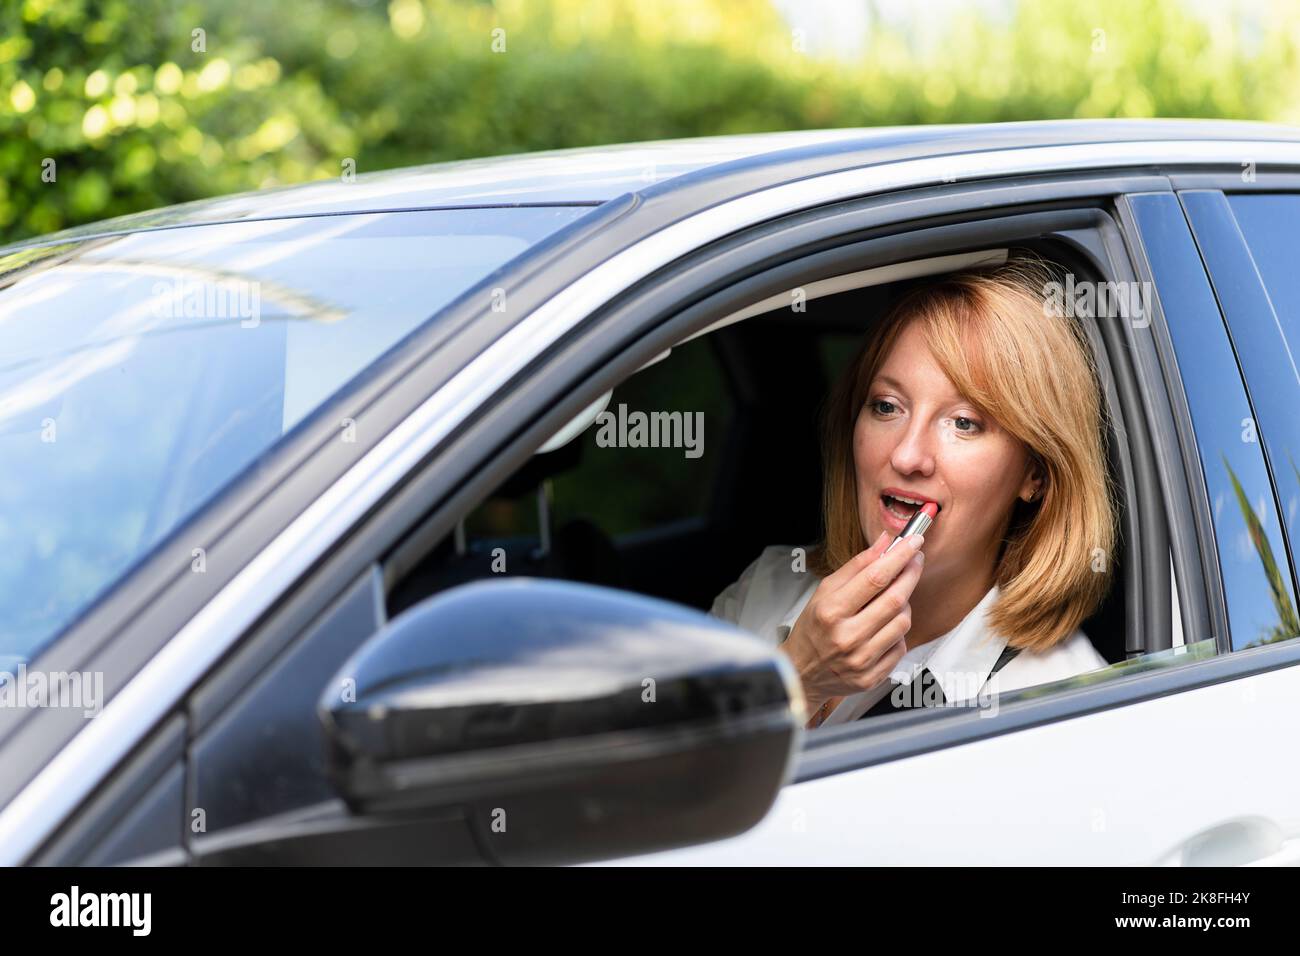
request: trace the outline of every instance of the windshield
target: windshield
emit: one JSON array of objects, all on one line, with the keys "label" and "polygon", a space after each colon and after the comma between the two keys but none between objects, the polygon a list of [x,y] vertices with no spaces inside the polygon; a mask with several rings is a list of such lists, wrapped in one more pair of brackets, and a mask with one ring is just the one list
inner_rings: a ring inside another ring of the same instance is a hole
[{"label": "windshield", "polygon": [[[586,207],[519,207],[363,214],[195,226],[0,250],[0,631],[0,664],[29,659],[140,559],[321,404],[451,299],[536,242],[589,211]],[[193,554],[198,569],[206,556]]]}]

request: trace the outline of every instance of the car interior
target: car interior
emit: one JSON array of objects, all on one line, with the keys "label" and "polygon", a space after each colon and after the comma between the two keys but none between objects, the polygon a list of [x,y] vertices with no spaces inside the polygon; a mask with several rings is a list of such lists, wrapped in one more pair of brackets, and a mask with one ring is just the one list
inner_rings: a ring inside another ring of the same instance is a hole
[{"label": "car interior", "polygon": [[[914,283],[944,272],[1002,262],[1021,248],[1081,275],[1092,271],[1068,249],[1044,238],[1009,249],[979,249],[865,270],[803,285],[802,309],[791,307],[791,294],[774,295],[708,326],[648,362],[559,431],[388,589],[389,618],[439,591],[495,574],[565,579],[639,592],[707,611],[715,598],[767,545],[811,546],[820,535],[821,466],[818,416],[831,385],[891,303]],[[701,412],[704,424],[702,454],[691,458],[681,448],[601,447],[596,420],[600,412],[620,409]],[[1126,660],[1125,574],[1127,542],[1120,538],[1112,589],[1100,609],[1081,625],[1100,654],[1113,664]],[[1123,509],[1125,497],[1116,451],[1122,438],[1111,428],[1108,451]]]}]

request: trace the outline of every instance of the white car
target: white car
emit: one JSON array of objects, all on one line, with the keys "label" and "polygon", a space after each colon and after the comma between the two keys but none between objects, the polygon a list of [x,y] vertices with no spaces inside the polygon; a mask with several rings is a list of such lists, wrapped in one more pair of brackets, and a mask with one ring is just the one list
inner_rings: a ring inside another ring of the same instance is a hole
[{"label": "white car", "polygon": [[[451,863],[882,864],[1294,864],[1300,860],[1300,773],[1289,753],[1300,710],[1300,649],[1293,542],[1299,540],[1300,347],[1300,131],[1252,123],[1093,121],[765,134],[570,150],[406,170],[213,200],[81,228],[0,250],[0,672],[0,861],[9,864]],[[1001,696],[995,708],[931,707],[809,732],[793,667],[767,643],[704,613],[763,546],[817,535],[816,409],[829,381],[897,281],[1005,257],[1013,247],[1040,251],[1090,282],[1150,283],[1152,309],[1124,317],[1083,315],[1114,424],[1108,450],[1122,500],[1122,554],[1112,595],[1082,626],[1111,667]],[[628,416],[651,409],[683,412],[673,447],[636,448]],[[612,449],[593,426],[608,410],[626,431]]]}]

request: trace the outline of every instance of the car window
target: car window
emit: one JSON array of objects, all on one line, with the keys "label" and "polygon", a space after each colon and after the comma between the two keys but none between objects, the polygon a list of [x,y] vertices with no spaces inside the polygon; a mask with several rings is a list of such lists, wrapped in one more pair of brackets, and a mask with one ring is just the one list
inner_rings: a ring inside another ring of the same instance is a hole
[{"label": "car window", "polygon": [[390,616],[429,595],[472,579],[498,574],[557,577],[654,594],[704,608],[725,583],[717,566],[701,572],[689,562],[704,559],[719,535],[711,525],[720,470],[726,468],[728,439],[736,407],[710,337],[673,348],[667,357],[643,368],[613,389],[606,407],[581,433],[555,450],[537,454],[463,518],[457,534],[443,542],[389,594]]},{"label": "car window", "polygon": [[835,381],[861,347],[862,333],[855,330],[823,335],[819,342],[819,352],[823,368],[825,381]]},{"label": "car window", "polygon": [[588,211],[585,207],[529,207],[369,214],[203,225],[0,250],[0,506],[0,657],[30,657],[166,536],[354,377],[460,293],[533,244]]},{"label": "car window", "polygon": [[[604,410],[572,441],[556,451],[539,454],[523,471],[464,518],[467,547],[481,548],[507,540],[526,541],[533,550],[539,546],[543,516],[554,529],[575,522],[590,522],[612,537],[653,530],[678,521],[705,516],[721,450],[710,443],[724,439],[732,404],[706,339],[673,349],[669,357],[644,369],[614,388]],[[667,451],[675,440],[681,444],[679,451]]]},{"label": "car window", "polygon": [[[1239,349],[1266,352],[1248,367],[1248,378],[1270,454],[1272,472],[1281,504],[1282,518],[1289,532],[1293,548],[1300,531],[1300,424],[1295,415],[1296,400],[1300,395],[1300,370],[1296,359],[1300,351],[1300,271],[1296,267],[1295,249],[1300,237],[1300,195],[1247,194],[1227,197],[1229,204],[1267,294],[1268,303],[1262,305],[1258,319],[1262,327],[1259,335],[1238,335],[1236,325],[1233,332]],[[1243,355],[1245,362],[1256,357]],[[1300,633],[1299,622],[1293,633]]]},{"label": "car window", "polygon": [[1189,411],[1209,500],[1229,622],[1232,650],[1293,638],[1297,633],[1296,606],[1274,492],[1255,425],[1255,412],[1245,389],[1220,306],[1206,275],[1198,244],[1206,238],[1198,227],[1195,241],[1173,195],[1151,193],[1130,197],[1172,343]]},{"label": "car window", "polygon": [[[602,447],[594,424],[566,447],[535,457],[464,518],[458,542],[450,535],[389,593],[388,614],[393,617],[431,594],[492,574],[545,575],[602,584],[706,609],[769,546],[813,542],[820,527],[820,438],[817,413],[829,387],[863,343],[862,326],[840,318],[847,311],[860,323],[862,313],[850,297],[819,299],[820,316],[788,318],[784,313],[737,323],[694,340],[624,381],[613,391],[608,410],[730,408],[727,430],[713,429],[714,411],[707,413],[703,461],[660,448]],[[1170,592],[1158,595],[1171,609],[1174,649],[1142,655],[1129,652],[1130,575],[1116,573],[1109,595],[1080,626],[1107,665],[1077,675],[1083,685],[1213,657],[1218,645],[1215,635],[1184,633],[1171,558]],[[1241,572],[1230,575],[1235,631],[1252,639],[1278,620],[1257,605],[1260,565],[1254,552],[1240,557]],[[1238,549],[1248,526],[1224,509],[1231,501],[1219,494],[1215,516],[1222,546]],[[1250,488],[1268,480],[1256,447],[1253,457],[1232,452],[1229,461]],[[1201,270],[1203,301],[1184,296],[1177,304],[1200,308],[1224,328]],[[1157,278],[1165,278],[1173,258],[1155,235]],[[683,516],[705,519],[697,529],[671,527]],[[1075,686],[1067,681],[1034,692],[1041,697]],[[1111,440],[1121,442],[1127,433],[1120,416]],[[741,499],[734,524],[728,521],[728,502]],[[1185,252],[1199,265],[1184,223]],[[581,534],[563,535],[559,529],[581,525]],[[547,544],[542,529],[548,520],[553,528]],[[709,359],[721,355],[722,375]],[[806,472],[809,482],[796,488],[794,482]],[[1231,485],[1226,473],[1215,492]],[[763,483],[775,474],[777,485]]]},{"label": "car window", "polygon": [[582,446],[583,467],[557,476],[553,482],[555,521],[591,520],[613,536],[660,527],[675,521],[702,516],[708,508],[713,476],[720,462],[732,404],[707,337],[674,348],[669,357],[642,370],[615,389],[601,418],[576,439]]}]

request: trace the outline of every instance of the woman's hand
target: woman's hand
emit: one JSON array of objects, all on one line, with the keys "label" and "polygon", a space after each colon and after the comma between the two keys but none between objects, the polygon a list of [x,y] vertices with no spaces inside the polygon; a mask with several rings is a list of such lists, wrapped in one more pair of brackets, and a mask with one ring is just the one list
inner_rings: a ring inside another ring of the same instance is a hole
[{"label": "woman's hand", "polygon": [[800,677],[811,715],[828,700],[865,691],[885,681],[907,649],[904,639],[912,624],[909,598],[921,574],[924,557],[919,551],[924,538],[914,534],[903,540],[888,554],[883,554],[893,537],[885,531],[874,544],[821,581],[781,647],[794,664]]}]

